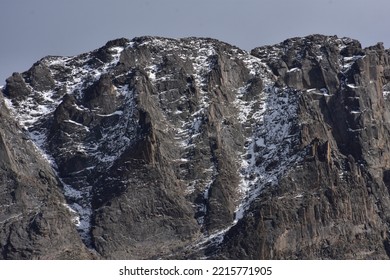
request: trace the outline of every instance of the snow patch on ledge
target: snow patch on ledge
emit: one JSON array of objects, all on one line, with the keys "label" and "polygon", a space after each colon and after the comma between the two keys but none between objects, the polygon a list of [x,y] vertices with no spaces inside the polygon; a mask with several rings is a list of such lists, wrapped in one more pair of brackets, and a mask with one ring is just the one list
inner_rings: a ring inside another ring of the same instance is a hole
[{"label": "snow patch on ledge", "polygon": [[358,88],[359,87],[354,84],[347,84],[347,87],[354,89]]}]

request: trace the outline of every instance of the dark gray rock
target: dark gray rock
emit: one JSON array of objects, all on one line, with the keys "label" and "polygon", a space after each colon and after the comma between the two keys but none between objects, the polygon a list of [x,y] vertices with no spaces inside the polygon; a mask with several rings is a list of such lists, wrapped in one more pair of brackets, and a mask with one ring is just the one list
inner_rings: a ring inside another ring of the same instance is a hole
[{"label": "dark gray rock", "polygon": [[295,38],[289,39],[277,45],[256,48],[250,52],[256,56],[265,60],[269,65],[275,74],[280,77],[288,87],[292,87],[300,90],[305,89],[317,88],[318,89],[325,88],[333,93],[338,88],[340,83],[338,76],[340,68],[339,57],[339,50],[338,45],[343,43],[346,40],[350,47],[360,43],[356,41],[348,39],[338,39],[337,37],[331,37],[320,35],[313,35],[303,38]]},{"label": "dark gray rock", "polygon": [[54,88],[55,84],[55,82],[51,76],[51,73],[49,69],[46,65],[38,63],[36,63],[26,74],[26,80],[30,83],[33,88],[39,91],[48,91]]},{"label": "dark gray rock", "polygon": [[71,213],[66,207],[61,185],[52,169],[18,125],[11,117],[1,95],[0,100],[0,219],[0,259],[76,259],[93,258],[82,242],[71,220]]},{"label": "dark gray rock", "polygon": [[13,75],[6,80],[7,86],[4,91],[4,94],[15,100],[17,100],[27,96],[31,95],[30,91],[27,87],[25,82],[21,74],[17,73],[13,73]]}]

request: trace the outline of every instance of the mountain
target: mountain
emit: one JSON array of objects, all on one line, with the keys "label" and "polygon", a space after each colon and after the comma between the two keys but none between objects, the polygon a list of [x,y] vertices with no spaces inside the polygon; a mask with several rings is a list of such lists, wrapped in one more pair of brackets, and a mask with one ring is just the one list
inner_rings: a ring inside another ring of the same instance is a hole
[{"label": "mountain", "polygon": [[306,37],[289,39],[277,45],[256,48],[249,53],[226,43],[208,38],[173,39],[154,37],[115,40],[92,52],[70,57],[45,57],[23,73],[14,73],[1,89],[0,104],[0,259],[333,259],[387,259],[390,255],[390,103],[390,52],[380,44],[364,49],[357,40],[312,34]]}]

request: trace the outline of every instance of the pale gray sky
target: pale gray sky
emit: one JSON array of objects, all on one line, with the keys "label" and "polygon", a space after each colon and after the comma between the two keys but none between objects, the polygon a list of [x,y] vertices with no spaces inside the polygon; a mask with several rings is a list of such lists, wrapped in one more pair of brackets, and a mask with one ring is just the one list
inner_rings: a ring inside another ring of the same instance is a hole
[{"label": "pale gray sky", "polygon": [[31,0],[0,0],[0,85],[14,72],[24,72],[35,62],[46,55],[73,55],[95,49],[103,45],[109,40],[121,37],[131,38],[144,35],[154,35],[177,38],[190,36],[211,37],[227,42],[247,50],[259,46],[277,43],[294,36],[304,36],[315,33],[352,37],[362,42],[363,46],[373,45],[379,41],[384,42],[386,48],[390,48],[390,0],[207,0]]}]

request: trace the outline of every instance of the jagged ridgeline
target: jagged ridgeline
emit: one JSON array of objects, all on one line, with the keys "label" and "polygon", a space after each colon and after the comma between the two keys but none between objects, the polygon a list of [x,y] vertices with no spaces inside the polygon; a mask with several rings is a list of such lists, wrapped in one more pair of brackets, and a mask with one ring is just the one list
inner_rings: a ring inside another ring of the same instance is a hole
[{"label": "jagged ridgeline", "polygon": [[0,100],[0,259],[11,259],[271,259],[387,259],[390,255],[390,113],[389,109],[390,77],[389,51],[380,44],[363,49],[358,41],[334,36],[311,35],[307,37],[289,39],[277,45],[256,48],[249,53],[231,45],[213,39],[199,38],[172,39],[153,37],[115,40],[92,52],[70,57],[45,57],[23,73],[14,73],[1,89]]}]

